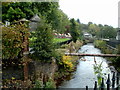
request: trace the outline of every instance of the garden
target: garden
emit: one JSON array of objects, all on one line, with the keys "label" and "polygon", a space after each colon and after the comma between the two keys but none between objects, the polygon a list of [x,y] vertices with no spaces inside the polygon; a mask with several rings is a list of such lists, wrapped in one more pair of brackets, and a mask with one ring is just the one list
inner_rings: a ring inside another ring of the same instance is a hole
[{"label": "garden", "polygon": [[[56,88],[61,82],[62,81],[74,71],[77,63],[77,57],[69,56],[65,56],[64,53],[67,52],[76,52],[83,43],[83,42],[79,40],[79,31],[78,33],[79,26],[78,22],[73,19],[69,20],[68,19],[66,15],[60,10],[58,8],[58,3],[54,3],[52,2],[48,3],[37,3],[33,2],[31,3],[27,2],[5,3],[4,1],[3,5],[3,9],[6,9],[3,13],[3,23],[5,23],[4,20],[8,20],[13,23],[9,25],[3,25],[2,28],[2,60],[2,88],[52,88]],[[33,12],[34,14],[38,13],[38,17],[39,15],[41,17],[39,22],[37,22],[37,26],[35,25],[36,28],[31,31],[30,28],[29,24],[30,17],[34,15],[30,12]],[[48,7],[48,11],[44,12],[42,12],[43,6],[50,6]],[[64,19],[62,18],[67,19],[63,21],[65,22],[59,22],[59,19]],[[27,9],[29,5],[33,6],[32,7],[32,8]],[[56,19],[52,19],[53,15],[55,15]],[[39,6],[42,6],[41,11],[39,10]],[[51,10],[52,15],[50,16],[49,10]],[[20,17],[12,16],[14,15],[18,15],[18,13]],[[26,8],[26,9],[22,8],[21,6],[27,7]],[[57,32],[57,36],[53,34]],[[17,6],[19,6],[19,9],[16,9]],[[30,14],[28,18],[27,16],[28,13]],[[59,13],[56,15],[55,11]],[[45,17],[42,15],[46,14],[46,16]],[[58,23],[60,24],[58,25],[54,25]],[[36,12],[38,10],[40,13]],[[27,13],[24,12],[24,11],[29,12]],[[29,20],[24,19],[26,18],[29,19]],[[34,5],[38,4],[38,6]],[[61,15],[61,17],[58,16]],[[10,8],[8,9],[5,8]],[[55,21],[58,20],[57,22]]]}]

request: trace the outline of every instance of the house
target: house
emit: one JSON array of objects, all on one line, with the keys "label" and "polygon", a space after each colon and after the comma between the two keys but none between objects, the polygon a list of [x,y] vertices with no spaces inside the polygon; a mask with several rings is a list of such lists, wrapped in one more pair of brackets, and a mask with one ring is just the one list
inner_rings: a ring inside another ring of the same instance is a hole
[{"label": "house", "polygon": [[84,38],[92,38],[92,35],[89,33],[84,33],[83,36],[84,34]]}]

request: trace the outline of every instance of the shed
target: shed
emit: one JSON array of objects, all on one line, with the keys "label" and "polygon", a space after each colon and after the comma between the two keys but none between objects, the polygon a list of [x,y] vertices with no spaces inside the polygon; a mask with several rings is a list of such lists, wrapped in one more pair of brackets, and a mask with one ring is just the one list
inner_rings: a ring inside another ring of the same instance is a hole
[{"label": "shed", "polygon": [[32,22],[29,23],[30,31],[32,31],[36,30],[38,23],[38,21],[39,23],[41,19],[40,18],[36,13],[30,20]]}]

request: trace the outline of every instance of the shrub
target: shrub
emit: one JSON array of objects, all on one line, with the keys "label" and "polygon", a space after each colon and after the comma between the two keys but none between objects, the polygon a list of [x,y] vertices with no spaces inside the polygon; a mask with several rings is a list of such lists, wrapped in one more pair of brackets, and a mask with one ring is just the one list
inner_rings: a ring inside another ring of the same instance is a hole
[{"label": "shrub", "polygon": [[34,88],[43,88],[43,82],[39,80],[37,80],[36,79]]},{"label": "shrub", "polygon": [[68,67],[68,70],[72,70],[73,66],[72,60],[71,56],[63,56],[62,61],[64,65],[64,66],[67,70]]},{"label": "shrub", "polygon": [[56,88],[55,81],[50,78],[48,81],[49,82],[46,82],[45,88]]},{"label": "shrub", "polygon": [[5,59],[13,59],[18,56],[21,51],[25,46],[24,47],[23,40],[24,36],[28,37],[29,35],[28,28],[26,28],[24,24],[18,24],[20,25],[15,25],[7,27],[3,27],[2,30],[2,58]]},{"label": "shrub", "polygon": [[106,42],[101,40],[96,40],[94,43],[96,47],[101,48],[99,49],[104,49],[106,44]]}]

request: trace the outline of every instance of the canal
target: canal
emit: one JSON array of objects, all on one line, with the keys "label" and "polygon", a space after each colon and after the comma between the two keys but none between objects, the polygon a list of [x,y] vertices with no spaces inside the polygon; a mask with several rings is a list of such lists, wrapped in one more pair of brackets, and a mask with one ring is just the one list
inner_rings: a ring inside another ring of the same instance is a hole
[{"label": "canal", "polygon": [[[87,86],[90,88],[94,88],[94,85],[95,81],[98,81],[98,85],[100,85],[101,78],[104,77],[105,80],[104,81],[108,80],[107,79],[108,74],[110,74],[111,77],[109,78],[112,78],[112,71],[111,71],[106,59],[102,57],[86,56],[83,57],[79,59],[79,64],[77,66],[77,70],[73,73],[72,77],[73,78],[67,81],[65,81],[58,87],[61,88],[85,88]],[[89,44],[84,45],[79,49],[78,53],[94,54],[101,54],[101,52],[97,47],[96,49],[92,43],[87,43]],[[115,67],[111,68],[115,71],[117,71],[113,68]]]}]

